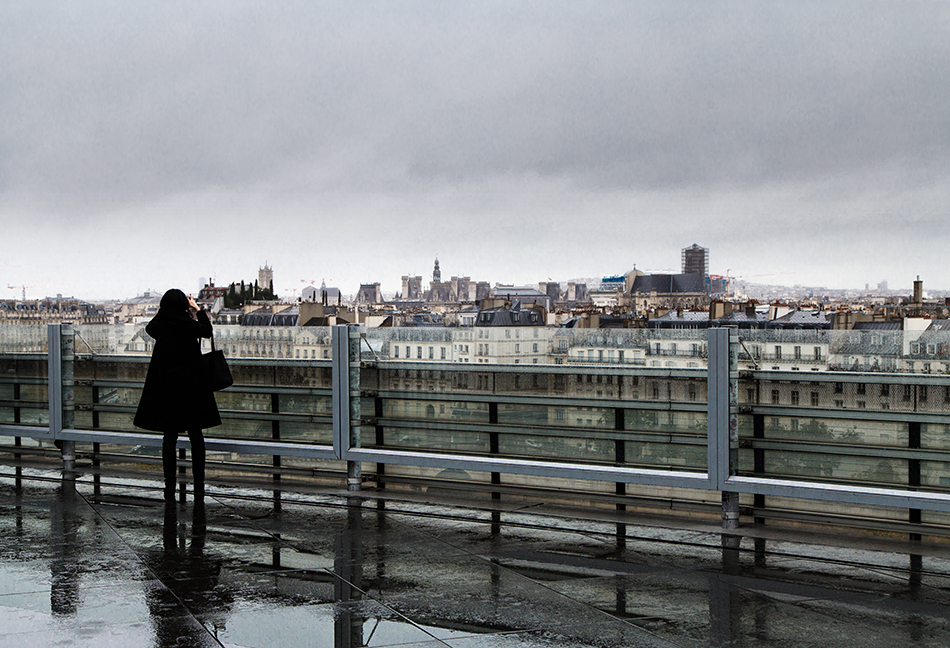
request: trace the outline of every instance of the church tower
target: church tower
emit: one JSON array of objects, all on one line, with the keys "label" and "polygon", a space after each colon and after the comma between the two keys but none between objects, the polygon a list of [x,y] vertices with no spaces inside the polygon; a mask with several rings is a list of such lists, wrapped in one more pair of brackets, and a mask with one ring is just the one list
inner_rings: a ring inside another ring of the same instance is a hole
[{"label": "church tower", "polygon": [[258,283],[259,288],[263,290],[273,290],[273,271],[265,261],[265,265],[263,268],[259,268]]}]

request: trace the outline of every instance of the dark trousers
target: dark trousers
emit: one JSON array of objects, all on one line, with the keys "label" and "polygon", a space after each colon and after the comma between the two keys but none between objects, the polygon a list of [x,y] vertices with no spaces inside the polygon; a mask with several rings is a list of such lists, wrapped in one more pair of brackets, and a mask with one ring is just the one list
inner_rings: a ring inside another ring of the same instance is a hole
[{"label": "dark trousers", "polygon": [[[162,448],[164,480],[165,484],[164,495],[166,500],[174,501],[177,461],[176,448],[178,433],[172,432],[164,432]],[[205,445],[201,429],[187,431],[191,446],[192,470],[195,493],[203,495],[205,472]]]}]

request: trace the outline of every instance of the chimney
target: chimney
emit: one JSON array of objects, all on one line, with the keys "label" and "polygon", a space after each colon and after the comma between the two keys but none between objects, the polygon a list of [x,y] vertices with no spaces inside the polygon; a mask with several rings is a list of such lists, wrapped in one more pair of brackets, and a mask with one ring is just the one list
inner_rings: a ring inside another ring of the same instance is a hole
[{"label": "chimney", "polygon": [[923,304],[922,287],[922,282],[920,279],[919,274],[913,285],[913,303],[918,304]]}]

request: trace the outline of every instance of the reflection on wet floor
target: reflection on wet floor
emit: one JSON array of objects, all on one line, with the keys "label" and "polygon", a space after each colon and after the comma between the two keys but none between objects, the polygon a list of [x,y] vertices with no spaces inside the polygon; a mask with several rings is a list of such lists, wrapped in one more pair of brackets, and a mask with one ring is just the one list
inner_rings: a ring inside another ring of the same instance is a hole
[{"label": "reflection on wet floor", "polygon": [[907,542],[882,545],[804,541],[801,536],[724,535],[712,527],[640,526],[631,513],[624,523],[572,519],[540,512],[486,510],[329,493],[314,495],[217,488],[202,502],[164,506],[159,483],[145,479],[110,484],[82,475],[65,480],[56,472],[0,466],[0,646],[219,646],[275,648],[285,646],[453,646],[459,648],[490,646],[950,646],[950,550]]}]

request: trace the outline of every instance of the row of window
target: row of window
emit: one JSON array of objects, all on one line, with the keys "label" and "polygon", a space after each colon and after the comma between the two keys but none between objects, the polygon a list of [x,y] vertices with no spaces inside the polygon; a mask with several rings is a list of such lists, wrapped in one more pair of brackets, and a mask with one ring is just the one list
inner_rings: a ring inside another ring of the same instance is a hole
[{"label": "row of window", "polygon": [[[431,360],[435,360],[435,347],[431,346],[427,346],[427,359]],[[400,345],[392,345],[393,359],[400,358]],[[412,348],[410,345],[406,345],[404,358],[408,359],[412,359]],[[416,359],[423,359],[423,346],[416,346]],[[440,351],[439,355],[441,360],[445,360],[447,357],[446,347],[439,347]]]},{"label": "row of window", "polygon": [[[478,330],[478,335],[479,339],[491,339],[490,329],[480,328]],[[538,339],[539,335],[539,327],[532,327],[533,337]],[[506,338],[512,338],[511,334],[512,328],[506,327],[504,330]],[[521,330],[520,328],[514,327],[515,334],[515,338],[519,340]]]},{"label": "row of window", "polygon": [[576,351],[576,359],[579,361],[596,362],[615,362],[625,362],[625,354],[624,350],[619,350],[615,352],[614,350],[606,350],[600,349],[596,350],[596,360],[595,358],[595,349],[590,349],[584,350],[580,349]]},{"label": "row of window", "polygon": [[[822,361],[823,355],[822,347],[815,346],[809,359],[818,362]],[[781,345],[775,345],[773,349],[773,354],[770,359],[779,360],[783,359],[785,353]],[[801,346],[793,346],[791,359],[800,360],[805,358],[803,351]],[[752,345],[751,352],[752,357],[756,359],[761,359],[762,355],[762,350],[760,346],[756,345]]]},{"label": "row of window", "polygon": [[[699,357],[703,354],[705,347],[697,342],[690,344],[688,355],[695,357]],[[677,343],[673,342],[668,344],[665,354],[668,355],[679,355],[679,348]],[[655,342],[652,350],[655,355],[663,355],[664,351],[660,342]]]},{"label": "row of window", "polygon": [[[928,385],[908,385],[899,385],[901,401],[910,402],[914,400],[914,389],[916,388],[916,402],[927,402],[929,397]],[[891,395],[891,384],[879,384],[878,389],[878,396],[888,399]],[[865,396],[869,395],[868,385],[864,383],[856,383],[854,393],[858,396]],[[812,407],[820,407],[820,391],[810,391],[810,403]],[[943,403],[950,403],[950,386],[938,387],[941,392]],[[795,406],[800,404],[800,390],[791,390],[790,395],[790,403]],[[780,404],[780,389],[771,389],[771,404]],[[837,382],[834,386],[834,394],[845,394],[845,383]],[[755,388],[748,388],[747,393],[747,400],[752,403],[756,402]],[[842,407],[844,403],[843,399],[835,400],[836,407]],[[887,403],[882,403],[882,409],[888,409]],[[859,409],[864,406],[863,401],[859,401]]]}]

